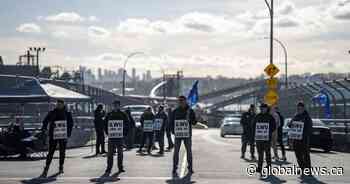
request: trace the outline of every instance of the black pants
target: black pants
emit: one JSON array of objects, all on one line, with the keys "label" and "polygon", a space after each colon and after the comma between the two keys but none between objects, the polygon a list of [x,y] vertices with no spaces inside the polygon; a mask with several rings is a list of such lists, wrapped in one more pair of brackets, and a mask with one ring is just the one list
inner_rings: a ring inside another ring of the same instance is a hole
[{"label": "black pants", "polygon": [[156,131],[156,140],[159,144],[160,150],[160,152],[164,152],[164,131]]},{"label": "black pants", "polygon": [[267,167],[271,167],[271,142],[263,141],[260,142],[260,141],[256,143],[258,154],[258,166],[257,171],[260,172],[262,171],[262,167],[264,158],[264,152],[266,156],[266,159]]},{"label": "black pants", "polygon": [[107,167],[106,172],[111,172],[113,165],[113,160],[115,149],[117,149],[118,165],[118,169],[121,170],[123,169],[123,140],[121,139],[109,139],[108,141],[108,145],[107,162]]},{"label": "black pants", "polygon": [[140,151],[143,148],[145,143],[146,143],[146,142],[148,138],[148,143],[147,150],[148,152],[151,151],[152,145],[153,145],[153,141],[154,133],[152,132],[144,132],[142,138],[142,140],[140,146]]},{"label": "black pants", "polygon": [[130,149],[134,146],[135,136],[135,128],[130,128],[128,134],[126,138],[127,142],[126,140],[127,148]]},{"label": "black pants", "polygon": [[96,154],[100,153],[100,149],[101,147],[101,151],[104,152],[105,152],[105,137],[103,132],[96,132]]},{"label": "black pants", "polygon": [[56,140],[50,139],[49,142],[49,147],[48,154],[46,160],[46,164],[45,169],[48,170],[50,166],[51,162],[53,158],[54,153],[56,149],[57,145],[59,145],[59,168],[62,169],[63,169],[65,157],[65,154],[67,141],[66,139]]},{"label": "black pants", "polygon": [[174,146],[174,144],[172,138],[170,129],[167,128],[166,133],[167,140],[168,142],[168,146],[169,148],[173,148]]},{"label": "black pants", "polygon": [[284,140],[280,139],[278,140],[279,144],[280,148],[281,147],[282,155],[284,158],[286,154],[285,151],[285,147],[283,143],[283,141]]},{"label": "black pants", "polygon": [[188,169],[191,170],[192,170],[193,166],[192,159],[192,139],[190,138],[175,138],[174,154],[173,157],[173,171],[176,171],[178,167],[179,157],[179,153],[182,142],[184,142],[184,143],[186,150],[187,155]]},{"label": "black pants", "polygon": [[253,141],[249,136],[245,135],[242,135],[241,141],[242,145],[241,148],[241,152],[242,156],[245,155],[246,149],[248,144],[250,147],[250,151],[251,157],[254,157],[255,149],[254,139]]},{"label": "black pants", "polygon": [[309,145],[308,142],[298,141],[294,141],[293,145],[295,153],[296,158],[299,166],[301,169],[310,168],[311,168],[311,164],[310,155]]}]

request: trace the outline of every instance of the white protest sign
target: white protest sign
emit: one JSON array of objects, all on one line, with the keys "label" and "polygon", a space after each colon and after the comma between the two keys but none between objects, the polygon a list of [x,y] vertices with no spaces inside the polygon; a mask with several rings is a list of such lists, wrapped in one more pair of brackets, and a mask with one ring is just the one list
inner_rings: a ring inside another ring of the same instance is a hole
[{"label": "white protest sign", "polygon": [[304,123],[299,121],[294,121],[290,124],[290,128],[288,134],[289,138],[295,140],[302,140],[303,136]]},{"label": "white protest sign", "polygon": [[177,138],[186,138],[190,137],[190,129],[189,124],[187,120],[175,120],[175,125],[174,130],[176,139]]},{"label": "white protest sign", "polygon": [[123,120],[109,120],[108,123],[108,137],[111,138],[123,138]]},{"label": "white protest sign", "polygon": [[268,141],[269,139],[269,123],[264,123],[258,122],[256,123],[255,140],[258,141]]},{"label": "white protest sign", "polygon": [[68,135],[67,137],[67,121],[65,120],[61,120],[59,121],[55,121],[55,126],[53,132],[53,136],[54,140],[67,139]]},{"label": "white protest sign", "polygon": [[160,131],[163,123],[163,119],[155,119],[154,126],[154,130],[159,131]]},{"label": "white protest sign", "polygon": [[143,127],[143,131],[146,132],[153,132],[153,127],[154,125],[153,120],[144,120]]}]

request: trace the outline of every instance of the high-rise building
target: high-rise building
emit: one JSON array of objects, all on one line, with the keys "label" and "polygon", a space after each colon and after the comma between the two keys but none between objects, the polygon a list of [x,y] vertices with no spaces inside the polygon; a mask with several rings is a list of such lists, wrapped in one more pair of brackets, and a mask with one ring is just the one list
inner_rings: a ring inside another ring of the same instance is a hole
[{"label": "high-rise building", "polygon": [[146,81],[151,81],[152,79],[151,72],[152,71],[148,70],[146,72]]},{"label": "high-rise building", "polygon": [[98,80],[102,80],[102,69],[100,68],[98,68]]},{"label": "high-rise building", "polygon": [[135,82],[136,80],[136,69],[134,68],[132,68],[132,81]]}]

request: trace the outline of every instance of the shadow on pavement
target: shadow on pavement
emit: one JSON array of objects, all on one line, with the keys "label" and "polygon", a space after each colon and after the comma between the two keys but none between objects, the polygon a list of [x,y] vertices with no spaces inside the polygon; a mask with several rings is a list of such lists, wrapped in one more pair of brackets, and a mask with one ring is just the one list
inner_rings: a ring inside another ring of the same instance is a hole
[{"label": "shadow on pavement", "polygon": [[192,175],[190,174],[188,174],[182,178],[176,177],[171,178],[173,179],[167,180],[166,179],[166,183],[171,184],[192,184],[197,182],[195,181],[191,181],[191,179]]},{"label": "shadow on pavement", "polygon": [[317,153],[330,154],[337,154],[337,153],[332,151],[326,152],[322,150],[316,149],[310,149],[310,153]]},{"label": "shadow on pavement", "polygon": [[301,182],[299,183],[306,184],[327,184],[324,182],[320,181],[316,178],[313,176],[305,176],[301,178]]},{"label": "shadow on pavement", "polygon": [[120,178],[118,178],[118,177],[120,173],[116,173],[110,176],[106,174],[104,174],[101,176],[97,178],[90,179],[90,182],[93,183],[98,184],[102,184],[110,182],[115,182],[120,180]]},{"label": "shadow on pavement", "polygon": [[278,161],[273,161],[272,164],[277,165],[288,165],[293,163],[286,161],[276,160]]},{"label": "shadow on pavement", "polygon": [[266,183],[277,184],[285,183],[287,182],[286,180],[282,180],[279,178],[275,176],[271,175],[265,179],[262,179],[260,180]]},{"label": "shadow on pavement", "polygon": [[46,157],[30,157],[26,158],[12,157],[0,157],[0,161],[21,161],[19,162],[26,161],[37,161],[46,159]]},{"label": "shadow on pavement", "polygon": [[88,159],[100,157],[104,157],[105,154],[97,154],[99,155],[94,154],[92,155],[90,155],[82,157],[84,159]]},{"label": "shadow on pavement", "polygon": [[22,180],[21,183],[26,184],[42,184],[54,182],[58,179],[55,178],[61,174],[58,172],[46,178],[43,178],[39,177],[33,178],[29,180]]}]

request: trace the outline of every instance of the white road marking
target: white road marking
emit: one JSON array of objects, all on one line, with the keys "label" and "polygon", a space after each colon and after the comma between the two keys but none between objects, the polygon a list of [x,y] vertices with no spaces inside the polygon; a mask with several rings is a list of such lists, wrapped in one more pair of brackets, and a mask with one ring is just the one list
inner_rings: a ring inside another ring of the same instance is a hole
[{"label": "white road marking", "polygon": [[186,168],[187,166],[187,153],[184,153],[183,159],[182,160],[180,174],[180,178],[183,178],[185,175]]},{"label": "white road marking", "polygon": [[[103,180],[104,179],[116,178],[128,180],[169,180],[173,178],[171,177],[111,177],[113,176],[107,177],[100,177],[97,176],[93,177],[57,177],[54,179],[60,181],[65,180],[86,180],[99,179]],[[44,180],[49,180],[52,178],[36,178],[22,177],[24,178],[18,177],[0,177],[0,181],[14,181],[33,180],[41,180],[46,181]]]}]

